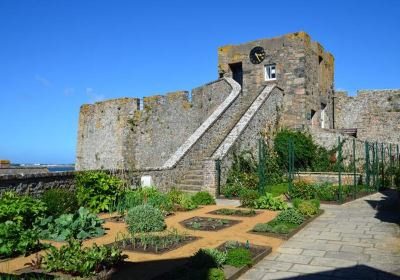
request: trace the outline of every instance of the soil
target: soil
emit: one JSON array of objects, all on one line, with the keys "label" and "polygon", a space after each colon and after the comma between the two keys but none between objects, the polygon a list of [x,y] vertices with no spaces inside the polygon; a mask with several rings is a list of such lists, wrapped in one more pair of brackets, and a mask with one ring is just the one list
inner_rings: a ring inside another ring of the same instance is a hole
[{"label": "soil", "polygon": [[247,213],[249,212],[248,210],[244,210],[236,209],[234,210],[235,212],[231,214],[223,213],[219,213],[219,211],[224,210],[233,210],[231,209],[224,208],[209,212],[208,214],[218,215],[227,216],[244,217],[253,217],[261,213],[256,211],[255,211],[250,214]]},{"label": "soil", "polygon": [[145,248],[140,244],[140,240],[139,239],[135,239],[135,244],[134,246],[132,240],[120,241],[115,242],[110,244],[107,244],[107,246],[111,246],[115,245],[122,250],[126,251],[137,252],[145,253],[160,254],[177,249],[191,242],[195,241],[201,237],[190,236],[186,236],[185,239],[178,243],[170,244],[166,247],[162,248],[157,248],[154,246],[149,246]]},{"label": "soil", "polygon": [[[130,279],[131,275],[135,275],[135,280],[151,279],[164,271],[169,270],[170,266],[184,262],[187,258],[191,256],[201,248],[213,248],[228,240],[236,240],[242,242],[249,240],[253,243],[259,245],[272,247],[273,251],[277,249],[283,241],[280,239],[247,233],[258,223],[265,223],[275,218],[279,211],[260,210],[260,214],[251,218],[243,217],[230,217],[231,220],[236,220],[241,222],[227,228],[217,231],[201,231],[184,228],[180,222],[195,216],[218,218],[220,216],[209,214],[212,211],[223,208],[238,209],[232,206],[225,206],[209,205],[195,210],[184,212],[176,212],[174,216],[170,216],[165,219],[168,229],[176,228],[180,232],[185,232],[192,236],[202,237],[174,250],[166,252],[162,254],[155,254],[127,251],[122,252],[129,256],[122,268],[117,271],[118,279]],[[83,241],[83,246],[89,246],[95,243],[99,245],[113,243],[123,234],[127,234],[127,228],[125,223],[115,223],[107,221],[103,226],[107,228],[106,235],[88,240]],[[22,256],[0,262],[0,273],[14,273],[35,258],[35,253],[26,257]],[[56,247],[60,247],[64,243],[51,241],[42,243],[50,243]],[[119,215],[116,213],[112,215],[108,214],[99,215],[100,218],[107,218]],[[46,250],[41,250],[39,254],[46,255]],[[157,265],[157,269],[151,269],[152,265]],[[144,271],[144,266],[149,268]]]},{"label": "soil", "polygon": [[190,229],[195,230],[214,231],[218,231],[232,226],[238,223],[240,223],[240,221],[236,220],[231,220],[215,218],[207,217],[196,217],[198,216],[180,222],[184,227]]}]

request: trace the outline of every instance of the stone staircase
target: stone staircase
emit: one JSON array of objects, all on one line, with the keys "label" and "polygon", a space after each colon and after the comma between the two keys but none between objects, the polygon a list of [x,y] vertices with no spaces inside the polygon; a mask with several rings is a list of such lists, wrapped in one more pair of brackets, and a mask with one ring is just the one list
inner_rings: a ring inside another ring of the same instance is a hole
[{"label": "stone staircase", "polygon": [[195,164],[190,166],[189,169],[182,178],[177,186],[178,188],[187,192],[200,192],[203,185],[203,174],[204,176],[203,168],[202,164],[198,163]]}]

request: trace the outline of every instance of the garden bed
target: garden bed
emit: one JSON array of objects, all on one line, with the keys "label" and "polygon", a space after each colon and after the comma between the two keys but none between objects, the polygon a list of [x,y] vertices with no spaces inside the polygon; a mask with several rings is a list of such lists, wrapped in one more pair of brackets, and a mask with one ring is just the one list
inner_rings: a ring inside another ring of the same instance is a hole
[{"label": "garden bed", "polygon": [[255,211],[252,209],[248,210],[234,209],[223,208],[221,209],[215,210],[207,213],[207,214],[218,215],[234,216],[239,217],[253,217],[261,213],[259,211]]},{"label": "garden bed", "polygon": [[185,245],[195,241],[202,237],[190,236],[184,236],[175,242],[171,242],[167,244],[163,245],[160,239],[150,244],[145,245],[142,243],[140,238],[128,239],[115,242],[106,245],[110,247],[115,246],[120,249],[126,251],[155,254],[162,254],[179,248]]},{"label": "garden bed", "polygon": [[241,222],[242,221],[235,220],[221,219],[206,217],[199,217],[197,216],[180,222],[181,225],[188,229],[194,230],[213,231],[218,231],[232,226]]},{"label": "garden bed", "polygon": [[267,236],[271,237],[278,238],[286,240],[290,239],[291,237],[301,230],[308,224],[324,213],[324,210],[319,210],[318,214],[315,215],[311,217],[304,221],[301,225],[291,226],[290,228],[290,232],[285,234],[283,233],[279,234],[281,233],[264,232],[256,231],[253,230],[249,231],[249,233]]},{"label": "garden bed", "polygon": [[[249,244],[248,249],[250,253],[252,265],[244,265],[240,267],[236,267],[229,265],[224,264],[221,268],[224,274],[226,280],[233,280],[237,279],[247,271],[251,268],[251,266],[257,263],[261,260],[266,256],[272,252],[272,248],[268,246],[261,246]],[[204,267],[194,268],[190,266],[191,260],[188,258],[184,265],[174,268],[169,271],[158,276],[153,280],[161,280],[184,279],[200,279],[198,275],[205,274],[204,270],[206,271],[212,267]],[[220,251],[226,251],[228,247],[224,246],[229,242],[224,242],[223,244],[219,245],[216,249]],[[246,248],[246,243],[238,243],[238,247]]]},{"label": "garden bed", "polygon": [[355,198],[354,199],[352,194],[351,194],[343,199],[343,202],[339,202],[338,200],[320,200],[321,204],[339,205],[341,205],[345,203],[353,201],[357,199],[371,195],[377,192],[375,191],[372,192],[365,191],[357,193]]},{"label": "garden bed", "polygon": [[[253,265],[257,263],[269,254],[271,253],[272,249],[271,247],[260,246],[251,244],[249,247]],[[228,265],[224,265],[223,268],[226,280],[232,280],[237,279],[242,275],[248,270],[250,269],[250,266],[244,266],[239,268],[232,266]],[[225,249],[226,242],[216,248],[216,249],[223,250]],[[243,247],[247,246],[246,245],[245,243],[241,243],[242,248]]]},{"label": "garden bed", "polygon": [[[43,269],[39,269],[31,267],[27,267],[17,271],[18,275],[9,275],[5,276],[5,279],[23,279],[21,280],[28,279],[72,279],[91,280],[100,279],[105,280],[112,279],[113,274],[116,272],[117,268],[113,268],[108,270],[104,270],[97,273],[93,276],[85,277],[78,277],[75,275],[68,274],[60,272],[47,272]],[[0,275],[0,279],[3,279],[1,273]]]}]

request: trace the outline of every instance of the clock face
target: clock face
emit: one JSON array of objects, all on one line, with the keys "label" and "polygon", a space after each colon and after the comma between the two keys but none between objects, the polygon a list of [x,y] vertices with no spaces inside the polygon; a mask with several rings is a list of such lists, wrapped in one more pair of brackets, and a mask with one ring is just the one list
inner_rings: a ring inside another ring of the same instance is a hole
[{"label": "clock face", "polygon": [[256,46],[251,50],[249,55],[250,61],[254,64],[258,64],[262,62],[265,58],[266,56],[265,51],[262,47],[258,46]]}]

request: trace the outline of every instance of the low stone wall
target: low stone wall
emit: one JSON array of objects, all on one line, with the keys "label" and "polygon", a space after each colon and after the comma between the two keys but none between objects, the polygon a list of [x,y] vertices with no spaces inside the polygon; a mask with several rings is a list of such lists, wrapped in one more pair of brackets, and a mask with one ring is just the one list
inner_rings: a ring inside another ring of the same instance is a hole
[{"label": "low stone wall", "polygon": [[0,177],[0,195],[7,191],[14,191],[20,194],[24,194],[28,195],[37,196],[41,194],[45,191],[49,189],[55,188],[59,188],[74,189],[75,185],[75,172],[58,172],[56,173],[44,173],[30,174],[20,175],[22,174],[14,175],[4,175]]},{"label": "low stone wall", "polygon": [[[337,172],[297,172],[299,173],[295,173],[294,178],[296,179],[305,180],[316,183],[331,183],[335,185],[339,185],[339,173]],[[341,176],[342,185],[352,185],[353,183],[354,174],[352,173],[342,173]],[[356,173],[356,179],[358,184],[361,184],[363,182],[363,178],[362,174],[358,173]]]},{"label": "low stone wall", "polygon": [[12,166],[8,167],[1,167],[0,170],[0,176],[7,175],[29,174],[33,174],[44,173],[49,172],[47,167],[30,167],[32,166],[26,167],[17,167]]}]

